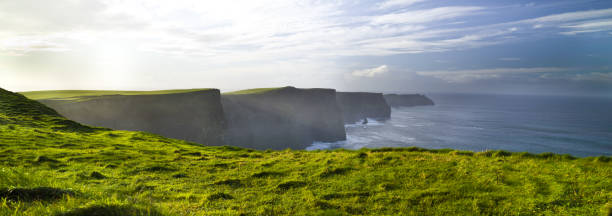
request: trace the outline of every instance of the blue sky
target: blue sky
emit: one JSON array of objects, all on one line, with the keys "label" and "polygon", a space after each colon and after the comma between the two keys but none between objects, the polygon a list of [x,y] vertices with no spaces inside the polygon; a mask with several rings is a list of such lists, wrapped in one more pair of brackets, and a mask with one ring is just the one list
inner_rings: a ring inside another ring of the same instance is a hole
[{"label": "blue sky", "polygon": [[302,1],[280,0],[245,1],[200,1],[96,0],[18,1],[0,0],[0,87],[16,91],[56,89],[124,89],[143,90],[214,87],[224,90],[274,86],[323,87],[354,91],[413,92],[454,92],[526,94],[612,95],[612,2],[588,0],[556,1],[441,1],[415,0],[357,1]]}]

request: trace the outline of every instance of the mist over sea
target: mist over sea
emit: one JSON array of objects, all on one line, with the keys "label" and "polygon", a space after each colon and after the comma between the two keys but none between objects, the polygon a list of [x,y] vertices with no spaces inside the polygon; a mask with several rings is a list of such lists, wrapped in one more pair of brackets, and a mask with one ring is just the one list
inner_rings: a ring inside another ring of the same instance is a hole
[{"label": "mist over sea", "polygon": [[309,149],[345,148],[350,149],[389,147],[402,147],[415,146],[433,149],[446,148],[477,151],[492,150],[504,150],[520,152],[543,153],[541,152],[567,153],[576,156],[589,156],[612,155],[612,98],[597,97],[541,96],[449,94],[433,94],[427,95],[435,101],[435,106],[410,107],[393,109],[390,120],[383,122],[371,120],[365,126],[360,124],[346,125],[347,140],[333,143],[314,143]]}]

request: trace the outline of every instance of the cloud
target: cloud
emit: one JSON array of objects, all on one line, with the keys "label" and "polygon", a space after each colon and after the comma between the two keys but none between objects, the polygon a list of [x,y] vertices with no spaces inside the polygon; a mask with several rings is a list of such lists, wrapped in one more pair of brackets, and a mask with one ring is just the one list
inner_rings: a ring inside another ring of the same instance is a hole
[{"label": "cloud", "polygon": [[408,6],[421,2],[426,1],[424,0],[388,0],[379,4],[378,7],[380,9],[386,9],[396,7],[404,7]]},{"label": "cloud", "polygon": [[612,8],[608,9],[590,10],[584,11],[570,12],[564,13],[545,16],[527,20],[525,21],[532,22],[564,22],[581,20],[612,16]]},{"label": "cloud", "polygon": [[569,29],[570,31],[563,32],[560,34],[570,35],[574,35],[584,33],[590,33],[595,32],[608,31],[612,30],[612,19],[599,19],[597,20],[593,20],[577,23],[572,23],[560,26],[560,27],[565,29]]},{"label": "cloud", "polygon": [[382,65],[374,68],[365,69],[361,70],[356,70],[351,73],[353,76],[364,77],[373,77],[381,75],[389,71],[388,66],[386,65]]},{"label": "cloud", "polygon": [[547,73],[567,72],[573,69],[568,68],[546,67],[535,67],[533,68],[493,68],[485,69],[463,70],[448,70],[426,71],[422,71],[416,72],[418,75],[432,77],[444,80],[451,83],[466,82],[477,80],[499,78],[510,75],[517,74]]},{"label": "cloud", "polygon": [[[273,0],[230,2],[184,0],[178,1],[158,1],[136,0],[131,1],[93,0],[86,3],[68,0],[60,0],[52,3],[40,5],[40,9],[49,6],[39,14],[29,12],[27,4],[20,1],[0,1],[0,23],[3,27],[0,31],[0,52],[6,52],[26,54],[37,48],[17,48],[5,44],[25,36],[41,38],[46,42],[62,49],[37,49],[42,51],[72,50],[84,43],[104,45],[108,41],[116,40],[133,42],[129,46],[140,51],[180,57],[208,58],[218,64],[240,61],[276,61],[280,59],[321,58],[349,56],[384,56],[409,53],[442,52],[453,50],[461,50],[504,43],[541,35],[540,29],[552,26],[569,29],[566,34],[606,29],[608,23],[603,20],[586,24],[592,19],[610,15],[611,9],[564,13],[506,23],[483,25],[474,25],[461,19],[476,16],[487,15],[487,8],[478,6],[431,7],[419,10],[377,11],[367,15],[347,13],[348,3],[340,1],[285,1]],[[377,6],[386,8],[413,5],[423,0],[390,0],[382,3],[362,3],[361,7]],[[81,16],[86,18],[74,19]]]},{"label": "cloud", "polygon": [[[449,6],[450,2],[437,2],[421,0],[389,0],[381,3],[368,1],[270,0],[253,1],[247,0],[228,1],[170,0],[151,1],[147,0],[94,0],[86,1],[64,0],[38,2],[34,0],[0,1],[0,55],[20,56],[20,65],[15,64],[8,69],[18,74],[26,70],[29,58],[43,51],[45,56],[70,58],[74,65],[101,65],[116,53],[122,53],[121,60],[134,66],[128,73],[157,71],[155,77],[165,73],[151,62],[167,65],[179,65],[174,62],[181,62],[181,75],[203,77],[226,71],[238,74],[257,76],[274,67],[258,67],[258,65],[305,65],[306,60],[314,69],[325,68],[331,62],[341,62],[344,57],[384,56],[455,51],[525,40],[532,40],[554,36],[564,37],[558,33],[583,34],[608,30],[612,9],[603,9],[555,14],[528,19],[521,18],[521,14],[512,14],[516,21],[498,23],[497,15],[507,13],[498,7],[482,6],[475,2]],[[345,73],[355,65],[346,66],[327,71],[332,76],[354,75],[364,77],[373,77],[384,73],[389,69],[385,66]],[[429,74],[451,81],[494,78],[510,73]],[[64,71],[89,71],[89,68],[74,68],[54,62],[39,63],[42,72],[50,63]],[[164,71],[176,71],[171,66]],[[245,65],[257,69],[245,69]]]},{"label": "cloud", "polygon": [[54,52],[64,52],[70,50],[61,44],[53,41],[56,38],[50,37],[31,37],[25,36],[23,37],[16,37],[9,39],[4,40],[0,40],[0,54],[3,54],[13,56],[22,56],[27,54],[31,52],[39,51]]},{"label": "cloud", "polygon": [[474,12],[479,11],[485,9],[482,7],[476,7],[457,6],[453,7],[441,7],[423,10],[409,11],[398,13],[391,13],[373,17],[371,23],[374,24],[405,24],[428,23],[471,15],[474,15]]},{"label": "cloud", "polygon": [[594,72],[590,73],[582,74],[577,74],[572,78],[573,80],[582,81],[586,81],[605,82],[612,82],[612,72],[605,73],[601,72]]}]

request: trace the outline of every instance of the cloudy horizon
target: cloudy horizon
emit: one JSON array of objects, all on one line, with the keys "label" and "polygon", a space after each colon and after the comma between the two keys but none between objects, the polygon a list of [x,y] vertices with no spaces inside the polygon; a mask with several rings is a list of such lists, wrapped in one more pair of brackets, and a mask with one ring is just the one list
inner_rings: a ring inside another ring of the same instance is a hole
[{"label": "cloudy horizon", "polygon": [[592,0],[566,1],[435,1],[413,0],[359,1],[297,1],[279,0],[226,2],[185,0],[175,1],[68,0],[46,1],[23,0],[19,1],[0,0],[0,87],[14,91],[73,89],[140,90],[199,88],[211,87],[226,90],[276,86],[321,87],[350,91],[404,92],[433,92],[518,94],[612,95],[612,2]]}]

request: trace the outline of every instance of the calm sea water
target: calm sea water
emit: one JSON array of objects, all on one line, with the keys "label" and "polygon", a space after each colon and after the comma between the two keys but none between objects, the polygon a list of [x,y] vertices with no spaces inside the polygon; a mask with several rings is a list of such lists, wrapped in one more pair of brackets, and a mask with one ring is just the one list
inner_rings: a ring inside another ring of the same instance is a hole
[{"label": "calm sea water", "polygon": [[612,156],[612,98],[540,96],[476,95],[454,94],[427,95],[432,98],[437,105],[393,109],[391,119],[384,122],[369,121],[368,125],[346,125],[347,141],[332,143],[314,143],[309,149],[344,148],[348,149],[415,146],[432,149],[447,148],[477,151],[492,150],[525,151],[535,153],[550,152],[571,154],[575,156]]}]

